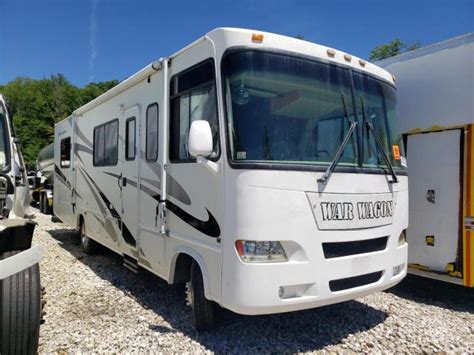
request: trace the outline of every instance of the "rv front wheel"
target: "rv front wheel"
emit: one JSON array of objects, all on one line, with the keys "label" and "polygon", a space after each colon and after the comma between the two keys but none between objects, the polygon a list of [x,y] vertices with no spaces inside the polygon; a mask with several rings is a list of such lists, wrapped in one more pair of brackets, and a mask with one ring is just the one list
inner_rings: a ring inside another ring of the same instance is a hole
[{"label": "rv front wheel", "polygon": [[98,245],[97,242],[86,236],[85,231],[85,224],[83,221],[80,226],[80,240],[81,246],[83,250],[86,254],[92,254],[96,253],[98,249]]},{"label": "rv front wheel", "polygon": [[205,297],[203,277],[199,265],[194,261],[191,268],[191,277],[190,281],[187,285],[187,294],[188,302],[192,306],[194,324],[197,331],[207,331],[216,328],[216,306],[214,302],[210,301]]}]

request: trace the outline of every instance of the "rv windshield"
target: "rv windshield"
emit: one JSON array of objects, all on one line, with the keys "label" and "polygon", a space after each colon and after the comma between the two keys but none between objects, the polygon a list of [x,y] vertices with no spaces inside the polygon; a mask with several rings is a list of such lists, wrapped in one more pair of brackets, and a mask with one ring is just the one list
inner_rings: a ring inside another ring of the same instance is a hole
[{"label": "rv windshield", "polygon": [[[348,131],[352,120],[356,120],[359,124],[342,153],[338,166],[355,167],[359,165],[358,151],[364,152],[362,161],[365,167],[384,167],[385,163],[380,153],[374,145],[373,136],[367,135],[361,109],[361,97],[363,98],[368,118],[373,121],[375,131],[394,167],[401,167],[399,160],[395,160],[391,146],[399,143],[400,137],[396,126],[397,118],[395,111],[395,93],[392,87],[368,76],[353,72],[354,80],[354,88],[351,83],[351,73],[349,69],[299,57],[268,52],[247,50],[232,52],[224,57],[223,64],[226,109],[228,121],[231,160],[236,163],[245,163],[298,164],[327,166],[332,162]],[[358,117],[354,117],[354,111],[358,112]],[[362,140],[366,143],[358,144]]]},{"label": "rv windshield", "polygon": [[4,108],[2,104],[0,102],[0,171],[4,169],[7,166],[9,149],[8,148],[8,135],[6,117],[6,113]]}]

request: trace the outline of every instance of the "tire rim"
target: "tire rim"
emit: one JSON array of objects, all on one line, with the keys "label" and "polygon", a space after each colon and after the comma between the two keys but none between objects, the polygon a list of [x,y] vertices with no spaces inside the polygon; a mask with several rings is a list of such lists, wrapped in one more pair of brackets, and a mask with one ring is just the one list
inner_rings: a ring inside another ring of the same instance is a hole
[{"label": "tire rim", "polygon": [[194,300],[194,298],[192,286],[191,282],[187,282],[186,285],[186,302],[188,306],[193,306]]}]

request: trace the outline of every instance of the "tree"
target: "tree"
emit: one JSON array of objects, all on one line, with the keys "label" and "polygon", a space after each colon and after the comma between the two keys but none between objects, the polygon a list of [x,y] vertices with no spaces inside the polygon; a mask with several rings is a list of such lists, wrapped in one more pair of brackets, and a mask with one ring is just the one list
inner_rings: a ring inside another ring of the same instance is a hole
[{"label": "tree", "polygon": [[420,48],[421,45],[419,41],[417,41],[410,45],[404,42],[397,38],[388,43],[377,46],[372,49],[370,55],[370,60],[375,61],[384,59],[398,55],[402,53],[414,50]]},{"label": "tree", "polygon": [[23,156],[26,163],[31,163],[36,160],[38,152],[45,146],[54,140],[54,124],[69,116],[74,110],[105,92],[119,83],[115,80],[88,84],[85,88],[79,88],[71,84],[63,74],[57,74],[41,80],[36,80],[25,77],[19,77],[5,85],[0,87],[0,92],[6,96],[10,115],[16,128],[17,136],[20,142]]}]

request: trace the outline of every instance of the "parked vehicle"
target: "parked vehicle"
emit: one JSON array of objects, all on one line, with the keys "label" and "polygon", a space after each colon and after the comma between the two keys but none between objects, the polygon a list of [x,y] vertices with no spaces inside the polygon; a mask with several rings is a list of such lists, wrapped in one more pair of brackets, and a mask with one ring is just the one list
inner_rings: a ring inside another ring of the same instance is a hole
[{"label": "parked vehicle", "polygon": [[395,107],[395,90],[391,74],[377,66],[340,51],[288,37],[250,30],[221,28],[214,30],[171,56],[152,63],[104,94],[80,108],[55,127],[54,213],[63,221],[80,230],[82,246],[86,252],[93,252],[98,242],[123,256],[125,266],[132,270],[147,269],[172,284],[187,283],[196,329],[209,330],[216,325],[216,304],[238,313],[251,315],[284,312],[310,308],[348,300],[388,288],[398,283],[406,274],[407,247],[404,233],[408,223],[408,198],[407,179]]},{"label": "parked vehicle", "polygon": [[16,140],[14,136],[14,129],[9,118],[4,98],[0,93],[0,354],[25,353],[32,354],[37,352],[41,314],[41,293],[39,269],[38,263],[41,259],[41,250],[39,246],[32,247],[31,243],[35,224],[28,219],[29,193],[23,160]]},{"label": "parked vehicle", "polygon": [[52,214],[53,208],[53,191],[54,185],[53,181],[54,177],[54,144],[52,143],[45,147],[39,152],[36,164],[36,175],[34,188],[32,192],[32,199],[38,206],[41,212],[45,214]]},{"label": "parked vehicle", "polygon": [[474,33],[467,34],[438,43],[382,61],[378,63],[395,75],[397,83],[401,124],[405,142],[410,175],[410,226],[407,232],[407,238],[410,245],[408,258],[410,267],[409,272],[427,277],[464,285],[470,287],[474,286],[474,121]]}]

